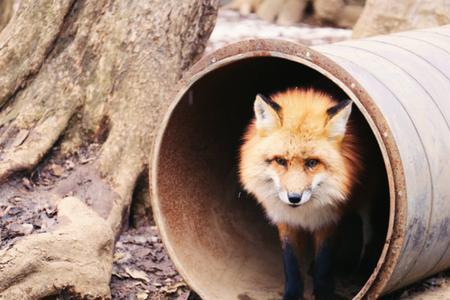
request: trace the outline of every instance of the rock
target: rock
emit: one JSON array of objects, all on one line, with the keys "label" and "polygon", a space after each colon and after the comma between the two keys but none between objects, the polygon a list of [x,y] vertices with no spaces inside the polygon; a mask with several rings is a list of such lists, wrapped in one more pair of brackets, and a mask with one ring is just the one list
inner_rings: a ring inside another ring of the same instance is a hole
[{"label": "rock", "polygon": [[346,5],[341,11],[339,15],[336,20],[335,24],[340,27],[347,28],[352,28],[356,23],[361,15],[363,10],[363,6],[355,5]]},{"label": "rock", "polygon": [[348,28],[352,28],[359,18],[363,10],[364,4],[364,0],[313,0],[314,16],[320,21],[334,24],[340,27]]},{"label": "rock", "polygon": [[450,5],[445,1],[430,1],[408,0],[397,1],[385,0],[368,0],[361,16],[355,26],[353,32],[353,37],[358,38],[408,30],[432,27],[444,25],[450,23]]},{"label": "rock", "polygon": [[314,0],[313,3],[314,12],[315,16],[321,20],[331,22],[335,22],[342,9],[344,8],[345,4],[344,0]]}]

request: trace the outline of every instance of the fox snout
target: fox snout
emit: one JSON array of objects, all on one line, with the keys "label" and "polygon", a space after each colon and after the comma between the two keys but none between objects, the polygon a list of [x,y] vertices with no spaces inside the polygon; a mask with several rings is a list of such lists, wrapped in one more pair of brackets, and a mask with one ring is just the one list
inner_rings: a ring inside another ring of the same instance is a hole
[{"label": "fox snout", "polygon": [[[290,171],[285,171],[285,173],[280,175],[276,173],[272,175],[273,180],[274,178],[275,185],[278,191],[278,196],[281,201],[291,206],[297,206],[302,205],[308,202],[311,198],[313,191],[313,187],[311,183],[309,183],[310,179],[306,175],[304,171],[294,169]],[[295,166],[291,167],[295,169]]]},{"label": "fox snout", "polygon": [[293,204],[299,204],[301,200],[302,194],[298,193],[288,193],[288,198],[289,202],[291,202]]},{"label": "fox snout", "polygon": [[311,190],[307,189],[301,192],[284,192],[279,193],[279,199],[293,207],[302,205],[306,203],[310,200],[311,200]]}]

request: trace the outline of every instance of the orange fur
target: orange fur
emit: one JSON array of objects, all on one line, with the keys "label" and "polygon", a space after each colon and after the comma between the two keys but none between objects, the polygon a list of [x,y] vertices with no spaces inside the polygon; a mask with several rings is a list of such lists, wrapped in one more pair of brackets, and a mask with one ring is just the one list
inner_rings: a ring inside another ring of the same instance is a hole
[{"label": "orange fur", "polygon": [[[285,271],[285,288],[283,300],[303,298],[303,279],[307,268],[308,244],[312,244],[314,259],[314,268],[313,275],[315,299],[335,299],[334,289],[333,268],[334,253],[338,235],[338,223],[347,211],[357,209],[362,213],[370,209],[368,199],[372,197],[370,187],[376,188],[380,174],[370,161],[364,169],[375,180],[364,180],[364,189],[362,184],[363,170],[362,155],[367,161],[366,148],[374,146],[361,141],[362,126],[353,126],[350,118],[351,108],[351,101],[338,102],[326,94],[314,90],[292,89],[275,94],[271,97],[257,96],[254,103],[255,118],[248,126],[240,151],[240,162],[239,169],[242,185],[264,208],[268,217],[277,226],[283,250],[283,260]],[[363,218],[364,244],[361,255],[369,242],[370,221]]]},{"label": "orange fur", "polygon": [[[295,227],[299,226],[312,231],[321,227],[338,222],[345,208],[350,205],[352,190],[357,183],[362,169],[362,163],[359,151],[358,139],[350,120],[346,125],[345,135],[333,136],[334,132],[331,127],[337,122],[327,114],[327,110],[339,103],[327,95],[314,90],[292,89],[275,94],[271,98],[281,108],[279,112],[262,103],[254,109],[262,109],[263,121],[258,129],[258,120],[254,120],[249,124],[240,153],[240,178],[245,189],[256,197],[265,209],[270,219],[275,223],[285,223]],[[289,207],[286,202],[286,193],[302,193],[311,190],[311,201],[297,207]],[[319,163],[312,169],[305,168],[305,162],[310,159],[316,159]],[[287,161],[287,167],[277,163],[277,157]],[[314,187],[315,181],[320,181],[319,187]]]}]

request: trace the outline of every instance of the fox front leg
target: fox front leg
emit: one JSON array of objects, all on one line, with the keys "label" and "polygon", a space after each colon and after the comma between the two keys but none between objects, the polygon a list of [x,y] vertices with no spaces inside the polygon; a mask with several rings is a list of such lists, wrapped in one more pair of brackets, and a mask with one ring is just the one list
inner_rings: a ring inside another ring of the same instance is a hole
[{"label": "fox front leg", "polygon": [[283,253],[283,262],[285,281],[283,300],[296,300],[303,299],[304,287],[303,279],[301,274],[300,263],[301,260],[298,255],[299,248],[304,247],[304,244],[302,243],[297,230],[290,228],[286,225],[278,225],[279,236],[281,241]]},{"label": "fox front leg", "polygon": [[313,279],[315,300],[332,300],[341,299],[335,294],[334,275],[333,269],[335,249],[335,228],[331,227],[325,227],[314,233],[314,254],[315,252],[314,262]]},{"label": "fox front leg", "polygon": [[285,284],[284,291],[283,300],[298,300],[303,298],[303,291],[304,289],[303,280],[300,272],[298,260],[295,253],[290,241],[287,238],[283,243],[283,261],[285,280]]}]

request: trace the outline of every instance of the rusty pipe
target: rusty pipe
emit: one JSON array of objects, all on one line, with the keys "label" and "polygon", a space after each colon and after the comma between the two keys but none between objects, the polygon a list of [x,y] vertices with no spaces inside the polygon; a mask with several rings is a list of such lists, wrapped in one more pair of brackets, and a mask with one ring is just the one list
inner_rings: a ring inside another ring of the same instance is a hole
[{"label": "rusty pipe", "polygon": [[152,166],[152,203],[155,219],[166,247],[177,268],[190,286],[204,299],[264,299],[279,298],[282,285],[280,253],[273,228],[268,225],[260,208],[242,195],[236,173],[237,151],[243,129],[251,117],[251,105],[256,92],[268,92],[294,85],[319,85],[326,82],[337,94],[344,94],[353,100],[361,116],[367,123],[379,149],[372,154],[380,157],[386,171],[386,184],[389,194],[385,217],[387,225],[384,244],[378,258],[378,263],[370,276],[353,295],[354,299],[375,298],[450,267],[450,238],[449,233],[450,195],[448,154],[450,150],[450,25],[437,28],[406,32],[309,48],[294,43],[275,40],[248,40],[227,46],[205,57],[195,65],[179,84],[179,90],[164,117],[155,143]]}]

